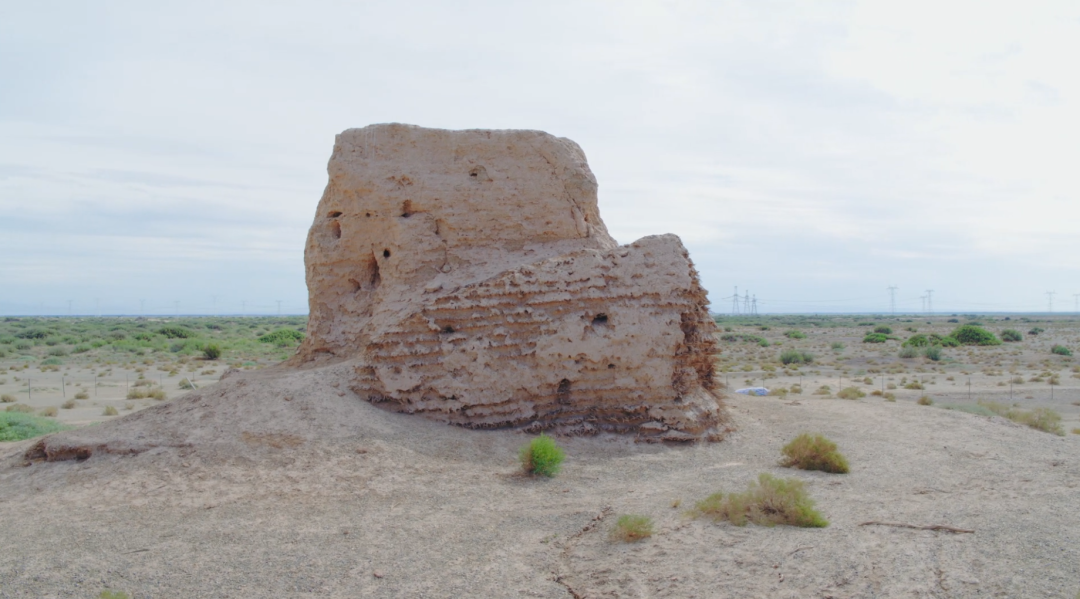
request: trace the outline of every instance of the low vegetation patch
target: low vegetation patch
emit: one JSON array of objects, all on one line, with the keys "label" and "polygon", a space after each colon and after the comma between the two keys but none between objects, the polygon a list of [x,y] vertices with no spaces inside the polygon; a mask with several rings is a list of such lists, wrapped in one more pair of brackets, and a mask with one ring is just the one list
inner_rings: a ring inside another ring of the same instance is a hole
[{"label": "low vegetation patch", "polygon": [[565,456],[564,452],[551,437],[542,434],[522,447],[519,452],[519,461],[524,472],[533,475],[552,477],[558,473]]},{"label": "low vegetation patch", "polygon": [[981,346],[1000,345],[1002,342],[991,332],[979,326],[969,324],[958,327],[949,335],[963,345],[976,345]]},{"label": "low vegetation patch", "polygon": [[61,424],[54,420],[16,411],[8,412],[0,412],[0,441],[19,441],[71,428]]},{"label": "low vegetation patch", "polygon": [[926,406],[930,406],[934,403],[932,399],[927,395],[923,395],[917,400],[917,404]]},{"label": "low vegetation patch", "polygon": [[292,329],[285,329],[283,328],[261,336],[257,339],[263,343],[270,343],[278,345],[289,345],[299,343],[305,338],[302,332]]},{"label": "low vegetation patch", "polygon": [[928,359],[935,362],[942,360],[942,351],[941,346],[935,345],[931,345],[923,349],[923,355]]},{"label": "low vegetation patch", "polygon": [[780,360],[784,365],[799,364],[810,364],[815,360],[814,355],[806,351],[791,349],[781,351]]},{"label": "low vegetation patch", "polygon": [[0,403],[14,403],[17,399],[12,395],[8,394],[0,395]]},{"label": "low vegetation patch", "polygon": [[802,433],[782,448],[782,453],[785,457],[779,464],[785,467],[792,467],[804,470],[813,470],[834,473],[849,473],[849,465],[844,456],[838,452],[837,445],[820,434],[811,435],[807,433]]},{"label": "low vegetation patch", "polygon": [[1055,344],[1051,349],[1051,353],[1058,355],[1067,356],[1072,356],[1073,354],[1071,350],[1065,346],[1059,344]]},{"label": "low vegetation patch", "polygon": [[1023,337],[1021,333],[1013,329],[1006,329],[1001,332],[1001,339],[1005,342],[1018,342],[1022,341]]},{"label": "low vegetation patch", "polygon": [[866,393],[857,387],[851,386],[853,387],[848,387],[841,390],[837,393],[837,397],[841,399],[855,400],[866,396]]},{"label": "low vegetation patch", "polygon": [[917,358],[920,353],[918,348],[913,346],[907,345],[906,343],[901,348],[898,353],[898,357],[902,359],[910,359]]},{"label": "low vegetation patch", "polygon": [[889,340],[889,336],[885,334],[879,333],[868,333],[863,339],[863,343],[884,343]]},{"label": "low vegetation patch", "polygon": [[716,493],[697,503],[691,513],[698,517],[709,517],[716,521],[726,520],[737,526],[744,526],[749,522],[764,526],[786,525],[802,527],[826,527],[828,523],[821,514],[814,509],[814,502],[806,493],[804,483],[794,478],[782,479],[774,477],[767,473],[762,473],[756,482],[752,482],[744,493]]},{"label": "low vegetation patch", "polygon": [[624,542],[635,542],[652,536],[654,532],[654,523],[652,518],[644,515],[629,514],[619,516],[611,533],[612,538]]},{"label": "low vegetation patch", "polygon": [[1054,410],[1047,408],[1037,408],[1030,410],[1025,410],[992,401],[980,400],[979,405],[1000,416],[1035,429],[1060,436],[1064,436],[1064,430],[1061,424],[1062,417]]},{"label": "low vegetation patch", "polygon": [[806,334],[798,330],[789,330],[784,333],[785,336],[791,339],[804,339],[807,337]]}]

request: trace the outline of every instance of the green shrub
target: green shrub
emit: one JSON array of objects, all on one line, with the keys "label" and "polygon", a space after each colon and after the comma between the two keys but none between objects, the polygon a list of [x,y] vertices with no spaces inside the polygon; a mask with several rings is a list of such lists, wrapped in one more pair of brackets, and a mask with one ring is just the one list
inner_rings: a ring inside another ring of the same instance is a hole
[{"label": "green shrub", "polygon": [[280,329],[261,336],[257,340],[263,343],[271,343],[279,345],[289,345],[298,343],[304,339],[304,333],[293,329]]},{"label": "green shrub", "polygon": [[930,345],[930,341],[927,335],[923,334],[916,334],[906,340],[903,344],[904,347],[925,347]]},{"label": "green shrub", "polygon": [[1028,331],[1028,335],[1036,336],[1045,331],[1044,330],[1044,329],[1040,327],[1034,327]]},{"label": "green shrub", "polygon": [[46,366],[57,366],[62,365],[65,363],[57,357],[51,357],[42,361],[41,365]]},{"label": "green shrub", "polygon": [[814,362],[814,355],[808,352],[794,349],[789,349],[783,351],[780,355],[780,360],[784,365],[797,364],[808,364]]},{"label": "green shrub", "polygon": [[923,353],[924,356],[932,361],[940,361],[942,357],[942,353],[941,346],[933,345],[924,348]]},{"label": "green shrub", "polygon": [[1059,344],[1052,346],[1051,353],[1064,356],[1072,356],[1072,351],[1068,348],[1062,345]]},{"label": "green shrub", "polygon": [[831,345],[831,349],[836,352],[841,352],[845,349],[845,345],[841,342],[833,342]]},{"label": "green shrub", "polygon": [[1006,342],[1017,342],[1022,341],[1023,338],[1021,333],[1013,329],[1006,329],[1001,332],[1001,339]]},{"label": "green shrub", "polygon": [[72,351],[77,354],[85,353],[91,351],[91,346],[86,344],[79,344],[74,347]]},{"label": "green shrub", "polygon": [[790,330],[786,332],[785,331],[784,335],[789,338],[794,339],[804,339],[807,337],[806,334],[798,330]]},{"label": "green shrub", "polygon": [[903,359],[910,359],[918,357],[919,351],[917,347],[911,346],[905,344],[899,351],[898,356]]},{"label": "green shrub", "polygon": [[31,350],[33,346],[30,342],[24,341],[19,341],[14,344],[15,349],[19,351],[26,351]]},{"label": "green shrub", "polygon": [[884,343],[888,340],[888,336],[884,334],[880,333],[869,333],[863,338],[863,343]]},{"label": "green shrub", "polygon": [[194,337],[196,335],[192,330],[177,326],[168,326],[158,329],[157,333],[169,339],[186,339]]},{"label": "green shrub", "polygon": [[837,393],[837,397],[841,399],[855,400],[866,396],[866,394],[857,387],[852,386],[847,388],[842,389]]},{"label": "green shrub", "polygon": [[120,591],[105,590],[99,594],[98,599],[130,599],[130,597],[127,593]]},{"label": "green shrub", "polygon": [[891,327],[884,325],[879,325],[874,328],[873,332],[886,335],[890,335],[894,332]]},{"label": "green shrub", "polygon": [[48,355],[53,356],[60,357],[67,356],[69,352],[65,348],[61,347],[54,347],[48,351]]},{"label": "green shrub", "polygon": [[16,337],[24,339],[44,339],[49,336],[49,332],[41,329],[32,328],[16,333]]},{"label": "green shrub", "polygon": [[26,413],[18,412],[0,412],[0,441],[19,441],[71,428],[55,421]]},{"label": "green shrub", "polygon": [[928,406],[933,405],[933,401],[928,395],[923,395],[916,401],[920,405]]},{"label": "green shrub", "polygon": [[542,434],[522,447],[519,452],[519,459],[523,470],[529,474],[552,477],[558,473],[565,456],[564,452],[551,437]]},{"label": "green shrub", "polygon": [[625,542],[633,542],[653,536],[654,526],[653,519],[647,516],[632,514],[626,514],[619,517],[611,533],[612,538],[618,540]]},{"label": "green shrub", "polygon": [[203,348],[203,352],[204,356],[207,360],[216,360],[221,357],[222,352],[221,348],[215,344],[209,344]]},{"label": "green shrub", "polygon": [[938,345],[944,347],[958,347],[962,344],[955,337],[949,336],[943,336],[935,334],[931,334],[929,338],[931,345]]},{"label": "green shrub", "polygon": [[825,527],[829,524],[814,508],[814,503],[805,492],[804,484],[796,479],[780,479],[763,472],[756,482],[751,482],[746,492],[726,494],[718,492],[697,503],[691,513],[697,517],[705,516],[717,521],[726,520],[737,526],[745,526],[748,521],[765,526],[773,526],[778,524],[805,527]]},{"label": "green shrub", "polygon": [[976,325],[967,324],[958,327],[949,335],[963,345],[977,345],[981,346],[1000,345],[1001,341],[991,332]]},{"label": "green shrub", "polygon": [[785,467],[792,467],[805,470],[814,470],[832,473],[849,473],[849,466],[843,455],[838,452],[836,444],[820,434],[814,435],[802,433],[782,448],[782,454],[786,457],[779,464]]}]

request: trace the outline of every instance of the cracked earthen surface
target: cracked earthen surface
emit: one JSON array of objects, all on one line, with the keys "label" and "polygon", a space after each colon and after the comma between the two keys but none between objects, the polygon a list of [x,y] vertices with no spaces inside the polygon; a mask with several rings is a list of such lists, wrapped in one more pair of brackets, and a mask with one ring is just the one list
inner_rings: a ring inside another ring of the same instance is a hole
[{"label": "cracked earthen surface", "polygon": [[723,414],[713,381],[714,324],[707,312],[707,299],[686,249],[675,235],[650,236],[621,247],[609,235],[597,209],[597,183],[576,143],[538,131],[448,131],[393,124],[348,130],[338,136],[328,168],[330,178],[310,231],[305,254],[310,306],[309,333],[293,365],[345,359],[354,366],[348,386],[361,397],[380,406],[474,428],[555,429],[568,434],[630,433],[644,440],[718,439],[723,433]]}]

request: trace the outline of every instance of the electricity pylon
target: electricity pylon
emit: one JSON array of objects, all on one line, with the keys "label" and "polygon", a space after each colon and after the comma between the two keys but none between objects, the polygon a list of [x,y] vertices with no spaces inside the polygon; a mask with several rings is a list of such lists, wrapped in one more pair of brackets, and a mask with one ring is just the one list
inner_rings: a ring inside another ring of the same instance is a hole
[{"label": "electricity pylon", "polygon": [[898,287],[894,286],[890,286],[886,289],[888,289],[890,293],[890,301],[891,312],[894,316],[896,312],[895,301],[895,293]]}]

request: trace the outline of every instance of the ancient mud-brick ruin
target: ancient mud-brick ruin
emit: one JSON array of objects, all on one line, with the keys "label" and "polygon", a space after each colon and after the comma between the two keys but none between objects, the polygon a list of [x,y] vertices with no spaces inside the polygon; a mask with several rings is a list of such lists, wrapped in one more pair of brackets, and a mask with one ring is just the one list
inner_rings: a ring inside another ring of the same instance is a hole
[{"label": "ancient mud-brick ruin", "polygon": [[597,183],[576,143],[538,131],[496,130],[447,131],[393,124],[347,130],[338,136],[328,169],[330,177],[307,240],[306,263],[310,305],[309,333],[295,361],[350,360],[354,374],[348,386],[359,396],[387,409],[418,414],[467,427],[554,430],[570,434],[629,433],[643,440],[719,439],[724,429],[722,406],[714,392],[714,324],[708,314],[706,294],[685,248],[675,235],[651,236],[621,247],[609,235],[597,209]]}]

